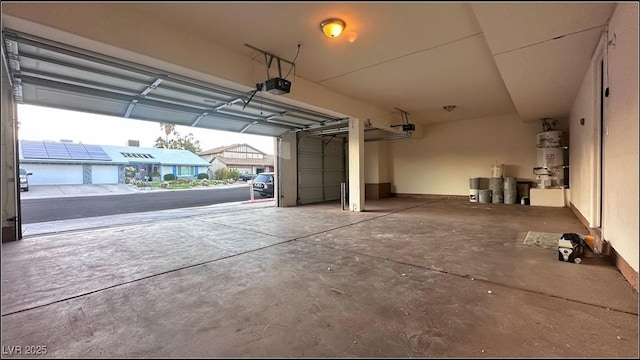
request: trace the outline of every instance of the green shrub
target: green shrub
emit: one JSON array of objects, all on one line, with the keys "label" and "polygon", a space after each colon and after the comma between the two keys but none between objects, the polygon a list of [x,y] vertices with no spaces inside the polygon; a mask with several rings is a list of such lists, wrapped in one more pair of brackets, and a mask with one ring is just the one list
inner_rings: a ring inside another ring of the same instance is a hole
[{"label": "green shrub", "polygon": [[234,169],[221,168],[221,169],[216,170],[215,175],[215,179],[218,180],[226,180],[230,179],[234,182],[238,180],[239,176],[239,174],[238,170]]},{"label": "green shrub", "polygon": [[229,175],[228,179],[230,179],[234,182],[238,181],[239,175],[239,173],[237,169],[233,169],[229,171]]},{"label": "green shrub", "polygon": [[203,186],[208,186],[209,184],[209,180],[207,179],[202,179],[200,183]]},{"label": "green shrub", "polygon": [[167,181],[171,181],[176,179],[176,176],[172,174],[165,174],[164,176],[164,180]]},{"label": "green shrub", "polygon": [[161,183],[160,186],[161,188],[165,189],[169,186],[169,182],[165,181]]},{"label": "green shrub", "polygon": [[130,184],[131,182],[131,178],[127,177],[125,177],[125,184]]},{"label": "green shrub", "polygon": [[199,173],[197,179],[198,177],[198,180],[208,179],[209,178],[207,173]]},{"label": "green shrub", "polygon": [[143,181],[138,181],[136,185],[136,186],[140,188],[141,187],[145,187],[146,185],[147,184]]}]

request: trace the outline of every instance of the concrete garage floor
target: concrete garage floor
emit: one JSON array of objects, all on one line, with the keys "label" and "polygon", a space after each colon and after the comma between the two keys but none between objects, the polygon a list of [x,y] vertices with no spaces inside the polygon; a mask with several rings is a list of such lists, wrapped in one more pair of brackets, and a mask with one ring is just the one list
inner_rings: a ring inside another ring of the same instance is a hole
[{"label": "concrete garage floor", "polygon": [[606,258],[593,257],[578,264],[558,262],[556,251],[522,244],[522,234],[528,231],[587,233],[569,209],[497,204],[481,204],[458,200],[393,199],[367,201],[365,213],[342,212],[336,203],[287,208],[261,207],[226,213],[203,214],[148,223],[29,237],[18,242],[2,244],[2,335],[3,357],[10,357],[9,350],[21,345],[22,358],[28,345],[46,345],[47,357],[83,358],[230,357],[638,357],[638,295]]}]

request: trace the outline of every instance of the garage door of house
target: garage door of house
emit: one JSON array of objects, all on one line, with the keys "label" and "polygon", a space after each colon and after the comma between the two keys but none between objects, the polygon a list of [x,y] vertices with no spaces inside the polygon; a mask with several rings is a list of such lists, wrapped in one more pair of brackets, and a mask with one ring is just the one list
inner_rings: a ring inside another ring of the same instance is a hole
[{"label": "garage door of house", "polygon": [[91,184],[118,184],[118,170],[117,166],[95,165],[91,165]]},{"label": "garage door of house", "polygon": [[33,174],[29,178],[29,185],[50,185],[73,184],[83,184],[83,169],[82,165],[75,165],[31,164],[23,164],[22,167]]},{"label": "garage door of house", "polygon": [[344,142],[342,138],[335,138],[303,137],[299,136],[303,140],[299,140],[298,153],[298,204],[305,204],[340,199],[341,183],[345,181],[345,159]]}]

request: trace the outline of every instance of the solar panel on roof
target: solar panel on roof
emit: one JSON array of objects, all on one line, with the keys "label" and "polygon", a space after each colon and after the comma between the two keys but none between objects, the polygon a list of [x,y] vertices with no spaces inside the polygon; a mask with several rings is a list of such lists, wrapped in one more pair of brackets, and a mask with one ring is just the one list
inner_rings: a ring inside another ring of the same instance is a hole
[{"label": "solar panel on roof", "polygon": [[22,141],[22,156],[25,158],[33,158],[40,159],[44,158],[44,159],[48,158],[48,154],[42,142],[30,141]]},{"label": "solar panel on roof", "polygon": [[22,140],[22,154],[23,158],[52,159],[94,160],[112,160],[104,151],[101,146],[67,143],[60,143]]},{"label": "solar panel on roof", "polygon": [[85,145],[79,144],[72,144],[66,143],[68,144],[64,144],[66,148],[72,159],[81,160],[91,160],[92,158],[84,146]]},{"label": "solar panel on roof", "polygon": [[106,154],[101,146],[93,145],[85,145],[85,147],[87,151],[93,160],[111,160],[111,158]]}]

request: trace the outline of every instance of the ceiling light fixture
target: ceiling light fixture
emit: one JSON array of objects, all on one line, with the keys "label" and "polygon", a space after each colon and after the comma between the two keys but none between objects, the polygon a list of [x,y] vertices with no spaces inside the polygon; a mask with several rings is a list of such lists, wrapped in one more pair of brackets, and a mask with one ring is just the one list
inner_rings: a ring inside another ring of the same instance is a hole
[{"label": "ceiling light fixture", "polygon": [[443,109],[448,112],[449,112],[453,111],[456,107],[456,105],[446,105],[448,106],[444,106]]},{"label": "ceiling light fixture", "polygon": [[323,32],[327,37],[332,38],[338,37],[342,33],[346,26],[344,21],[336,18],[332,18],[324,21],[320,25]]}]

